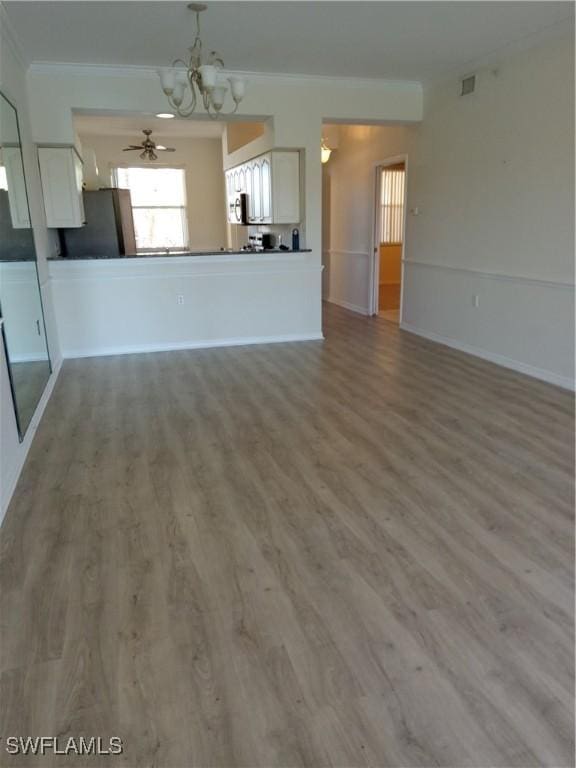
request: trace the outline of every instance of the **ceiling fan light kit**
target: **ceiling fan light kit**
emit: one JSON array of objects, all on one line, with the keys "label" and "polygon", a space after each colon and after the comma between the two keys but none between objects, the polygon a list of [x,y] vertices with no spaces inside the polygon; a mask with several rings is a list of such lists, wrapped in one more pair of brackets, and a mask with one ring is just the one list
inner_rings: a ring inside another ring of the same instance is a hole
[{"label": "ceiling fan light kit", "polygon": [[140,159],[154,161],[158,159],[157,151],[174,152],[175,149],[156,144],[150,137],[152,132],[149,128],[142,131],[146,138],[138,145],[130,145],[122,150],[125,151],[141,151],[140,156],[139,154]]},{"label": "ceiling fan light kit", "polygon": [[[181,117],[190,117],[195,111],[200,101],[210,117],[215,119],[222,114],[234,114],[245,94],[245,82],[240,76],[230,76],[224,73],[224,61],[218,52],[212,51],[204,60],[200,32],[200,14],[207,9],[204,3],[189,3],[188,8],[196,14],[196,34],[193,44],[189,49],[190,55],[187,62],[182,59],[173,60],[171,67],[162,69],[158,71],[162,88],[172,109]],[[227,113],[221,112],[229,91],[235,106]]]}]

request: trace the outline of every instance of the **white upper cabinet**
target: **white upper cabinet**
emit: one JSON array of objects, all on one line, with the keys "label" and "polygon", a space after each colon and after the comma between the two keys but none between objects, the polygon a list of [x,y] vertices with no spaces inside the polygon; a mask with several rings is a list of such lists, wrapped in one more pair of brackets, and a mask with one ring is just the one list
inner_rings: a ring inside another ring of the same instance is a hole
[{"label": "white upper cabinet", "polygon": [[243,181],[241,191],[248,193],[249,222],[255,224],[296,224],[300,222],[300,164],[298,151],[287,151],[273,151],[249,161],[241,166],[226,172],[227,180],[231,175],[238,180],[236,186],[240,186],[240,177]]},{"label": "white upper cabinet", "polygon": [[75,228],[82,227],[85,223],[82,189],[82,162],[74,147],[38,147],[38,154],[46,218],[48,227],[57,228]]},{"label": "white upper cabinet", "polygon": [[29,229],[31,226],[29,214],[28,204],[20,146],[14,147],[5,146],[2,150],[1,160],[5,168],[8,191],[8,198],[11,220],[13,228],[18,229]]},{"label": "white upper cabinet", "polygon": [[273,186],[272,199],[272,222],[278,224],[295,224],[300,222],[300,185],[299,152],[279,151],[272,153],[272,182]]}]

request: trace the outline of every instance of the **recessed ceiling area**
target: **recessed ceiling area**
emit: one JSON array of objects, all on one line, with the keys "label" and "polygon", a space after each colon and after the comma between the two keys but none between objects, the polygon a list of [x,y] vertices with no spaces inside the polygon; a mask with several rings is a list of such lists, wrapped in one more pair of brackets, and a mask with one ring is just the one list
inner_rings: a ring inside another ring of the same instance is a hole
[{"label": "recessed ceiling area", "polygon": [[194,139],[220,138],[226,125],[224,121],[214,122],[204,119],[182,119],[176,118],[169,120],[141,115],[111,115],[74,113],[74,125],[76,132],[80,135],[137,136],[145,129],[152,129],[155,139],[167,137]]},{"label": "recessed ceiling area", "polygon": [[[498,50],[527,41],[574,18],[574,5],[570,2],[212,2],[202,19],[202,37],[207,47],[223,52],[227,68],[241,71],[415,80],[424,82],[460,70]],[[169,65],[175,57],[185,56],[194,34],[194,18],[184,2],[4,2],[4,6],[30,61],[85,63],[101,65]]]}]

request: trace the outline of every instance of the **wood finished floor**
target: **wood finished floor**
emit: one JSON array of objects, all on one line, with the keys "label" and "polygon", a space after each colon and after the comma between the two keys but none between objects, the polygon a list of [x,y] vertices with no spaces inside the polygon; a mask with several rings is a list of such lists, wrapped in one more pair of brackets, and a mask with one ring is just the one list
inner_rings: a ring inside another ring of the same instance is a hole
[{"label": "wood finished floor", "polygon": [[66,361],[1,531],[1,735],[120,736],[126,749],[120,758],[8,758],[0,744],[0,764],[194,767],[407,766],[554,766],[573,766],[573,401],[569,393],[401,332],[390,323],[327,306],[325,322],[326,341]]}]

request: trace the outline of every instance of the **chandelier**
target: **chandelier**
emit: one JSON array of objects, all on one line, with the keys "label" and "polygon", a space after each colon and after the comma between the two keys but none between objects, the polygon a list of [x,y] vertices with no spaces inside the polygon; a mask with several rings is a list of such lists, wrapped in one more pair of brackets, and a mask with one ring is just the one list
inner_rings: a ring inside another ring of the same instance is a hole
[{"label": "chandelier", "polygon": [[[171,67],[159,70],[161,85],[171,107],[180,117],[191,117],[200,101],[211,118],[215,119],[222,114],[234,114],[245,93],[245,82],[241,77],[224,75],[224,61],[218,52],[212,50],[204,61],[202,51],[202,42],[200,36],[200,14],[208,7],[203,3],[189,3],[188,8],[196,14],[196,34],[193,44],[189,49],[190,54],[187,62],[182,59],[173,60]],[[235,107],[226,113],[221,112],[229,87]],[[184,72],[182,66],[186,67]]]}]

